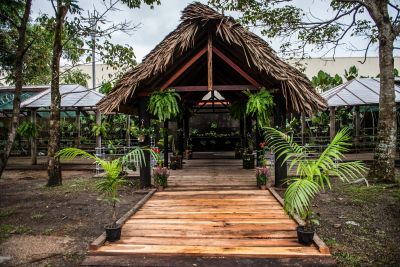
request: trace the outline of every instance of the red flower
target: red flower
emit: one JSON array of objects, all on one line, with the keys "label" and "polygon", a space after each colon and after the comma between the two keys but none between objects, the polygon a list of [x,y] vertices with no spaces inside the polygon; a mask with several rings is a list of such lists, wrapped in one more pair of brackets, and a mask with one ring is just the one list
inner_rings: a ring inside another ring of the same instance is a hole
[{"label": "red flower", "polygon": [[264,149],[264,148],[266,144],[266,142],[261,142],[259,145],[260,148],[263,149]]},{"label": "red flower", "polygon": [[155,147],[152,148],[152,149],[155,153],[160,154],[160,152],[161,152],[159,148]]}]

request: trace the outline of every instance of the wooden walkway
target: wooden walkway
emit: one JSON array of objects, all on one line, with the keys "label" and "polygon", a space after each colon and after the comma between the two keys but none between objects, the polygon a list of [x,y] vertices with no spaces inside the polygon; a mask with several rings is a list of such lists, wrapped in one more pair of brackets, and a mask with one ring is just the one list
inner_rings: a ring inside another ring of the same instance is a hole
[{"label": "wooden walkway", "polygon": [[254,170],[242,170],[235,161],[217,160],[210,161],[194,160],[186,164],[184,170],[172,171],[169,191],[157,192],[134,214],[124,224],[120,241],[106,244],[90,251],[83,265],[101,265],[166,266],[254,266],[277,265],[293,266],[299,264],[303,266],[330,265],[334,264],[329,253],[321,253],[317,246],[313,245],[309,247],[297,243],[296,231],[297,223],[286,215],[281,205],[271,192],[256,189],[254,174]]}]

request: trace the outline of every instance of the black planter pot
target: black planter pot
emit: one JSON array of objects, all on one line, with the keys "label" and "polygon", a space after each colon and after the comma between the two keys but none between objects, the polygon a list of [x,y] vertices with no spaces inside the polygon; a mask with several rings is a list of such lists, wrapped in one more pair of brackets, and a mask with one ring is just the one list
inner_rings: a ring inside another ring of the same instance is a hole
[{"label": "black planter pot", "polygon": [[177,163],[176,162],[172,162],[170,163],[170,167],[172,170],[176,170],[177,168]]},{"label": "black planter pot", "polygon": [[306,230],[305,231],[304,226],[298,226],[297,229],[297,234],[299,243],[303,244],[304,245],[311,245],[313,242],[314,232],[316,231],[312,230]]},{"label": "black planter pot", "polygon": [[252,154],[243,154],[243,169],[254,169],[255,167],[255,162],[254,164],[255,156]]},{"label": "black planter pot", "polygon": [[118,226],[118,224],[115,228],[113,227],[107,226],[105,227],[106,235],[106,240],[110,242],[114,242],[119,240],[120,239],[122,226]]}]

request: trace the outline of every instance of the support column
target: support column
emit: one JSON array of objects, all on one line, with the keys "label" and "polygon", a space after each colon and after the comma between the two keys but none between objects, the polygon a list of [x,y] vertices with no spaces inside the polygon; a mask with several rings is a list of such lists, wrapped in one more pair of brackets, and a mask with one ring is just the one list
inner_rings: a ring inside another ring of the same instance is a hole
[{"label": "support column", "polygon": [[360,127],[361,123],[360,116],[360,111],[359,106],[355,106],[354,115],[354,124],[355,133],[354,131],[355,136],[354,140],[356,147],[356,149],[358,149],[360,140]]},{"label": "support column", "polygon": [[186,113],[184,116],[184,123],[183,121],[184,127],[184,149],[187,149],[187,145],[189,141],[190,137],[190,131],[189,124],[190,118]]},{"label": "support column", "polygon": [[[97,109],[96,111],[96,119],[95,117],[96,123],[97,125],[101,125],[101,114]],[[96,137],[96,148],[101,148],[102,144],[102,140],[101,135],[97,136]]]},{"label": "support column", "polygon": [[164,167],[168,167],[168,151],[169,147],[168,140],[168,123],[167,119],[164,123]]},{"label": "support column", "polygon": [[[31,158],[31,165],[37,165],[37,137],[36,135],[30,138]],[[37,125],[37,120],[36,111],[34,108],[31,112],[31,122],[34,126],[35,127],[35,131],[36,133]]]},{"label": "support column", "polygon": [[246,116],[245,119],[245,147],[248,148],[248,145],[250,141],[252,132],[252,118],[250,116]]},{"label": "support column", "polygon": [[81,112],[79,108],[76,112],[76,118],[77,132],[76,143],[76,147],[80,148],[79,147],[80,145],[81,133],[81,123],[80,118]]},{"label": "support column", "polygon": [[[277,159],[277,155],[275,155],[275,165],[274,163],[275,171],[275,186],[282,186],[282,185],[284,181],[287,177],[287,164],[282,162],[285,157],[285,156],[278,157]],[[275,126],[282,127],[284,126],[286,118],[286,103],[284,97],[280,95],[276,97],[276,111],[274,121]]]},{"label": "support column", "polygon": [[256,123],[256,131],[255,135],[256,139],[255,143],[256,155],[256,166],[259,167],[261,166],[260,156],[262,155],[262,151],[259,145],[261,143],[260,128],[257,122]]},{"label": "support column", "polygon": [[302,112],[300,116],[301,124],[301,142],[303,146],[304,146],[306,142],[305,141],[305,129],[306,127],[305,114]]},{"label": "support column", "polygon": [[126,120],[127,125],[126,134],[126,143],[127,147],[130,147],[131,143],[130,145],[130,131],[131,123],[131,119],[130,115],[127,115]]},{"label": "support column", "polygon": [[[145,162],[140,169],[140,187],[143,188],[149,187],[151,184],[150,156],[150,152],[145,150],[144,154]],[[139,108],[139,120],[141,127],[143,121],[143,127],[149,128],[150,124],[150,116],[147,110],[147,108],[148,96],[142,96],[138,98]],[[146,136],[142,146],[146,148],[150,148],[150,140],[149,136]]]},{"label": "support column", "polygon": [[329,114],[330,120],[330,141],[331,139],[332,141],[336,134],[336,116],[335,107],[331,107],[329,108],[330,112],[330,116]]},{"label": "support column", "polygon": [[178,155],[181,155],[183,158],[184,146],[183,127],[183,119],[180,119],[180,117],[177,121],[177,143]]},{"label": "support column", "polygon": [[240,117],[239,121],[240,125],[239,132],[240,130],[240,137],[241,147],[244,148],[245,144],[245,136],[244,117]]}]

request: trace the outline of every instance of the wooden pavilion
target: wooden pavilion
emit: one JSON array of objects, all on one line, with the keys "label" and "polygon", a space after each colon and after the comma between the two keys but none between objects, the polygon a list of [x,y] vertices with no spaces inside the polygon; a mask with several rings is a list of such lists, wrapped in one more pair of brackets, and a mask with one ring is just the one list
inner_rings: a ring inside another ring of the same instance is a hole
[{"label": "wooden pavilion", "polygon": [[[112,92],[98,103],[99,110],[103,113],[119,112],[138,115],[146,128],[150,123],[150,116],[147,110],[147,102],[150,94],[155,90],[172,88],[181,94],[184,105],[190,108],[205,104],[202,99],[209,91],[213,97],[216,90],[223,96],[224,100],[222,104],[226,105],[244,98],[242,91],[246,89],[257,90],[264,87],[272,93],[275,101],[274,116],[273,120],[275,125],[283,125],[287,113],[305,113],[309,114],[326,107],[326,102],[313,88],[310,82],[305,75],[279,58],[273,50],[263,39],[246,29],[231,17],[225,16],[205,5],[196,2],[186,7],[183,12],[181,22],[175,30],[168,35],[144,58],[142,63],[126,73],[116,84]],[[150,163],[141,169],[141,186],[146,187],[150,185]],[[286,166],[277,162],[275,170],[276,183],[280,183],[286,176]],[[178,122],[178,126],[183,126],[184,132],[182,138],[188,138],[188,117],[186,113],[182,120]],[[240,123],[248,126],[246,131],[251,131],[251,118],[245,118]],[[185,143],[181,140],[178,145],[183,147]],[[211,97],[212,101],[221,101]]]}]

